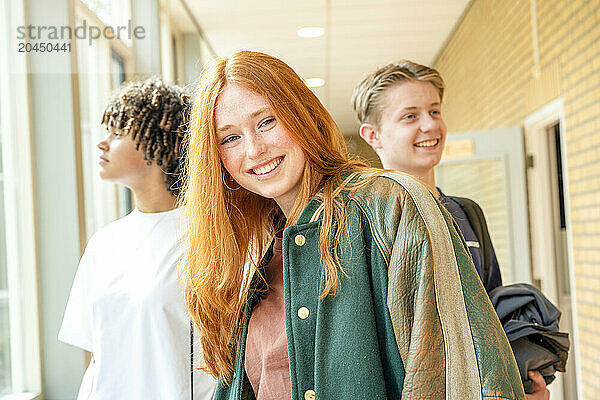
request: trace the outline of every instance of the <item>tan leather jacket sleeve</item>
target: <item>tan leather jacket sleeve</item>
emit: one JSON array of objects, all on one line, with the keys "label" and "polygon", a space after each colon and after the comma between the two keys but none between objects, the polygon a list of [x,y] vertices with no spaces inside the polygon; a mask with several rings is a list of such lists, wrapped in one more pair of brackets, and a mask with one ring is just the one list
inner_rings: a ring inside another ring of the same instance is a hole
[{"label": "tan leather jacket sleeve", "polygon": [[[402,399],[481,399],[485,398],[520,399],[525,398],[510,347],[486,296],[477,296],[478,292],[485,293],[477,275],[462,238],[437,202],[425,187],[406,174],[384,174],[390,180],[389,184],[378,182],[381,187],[370,189],[387,192],[388,196],[380,197],[379,204],[371,204],[379,250],[388,261],[388,307],[397,343],[405,367],[405,377]],[[385,198],[399,200],[385,202]]]}]

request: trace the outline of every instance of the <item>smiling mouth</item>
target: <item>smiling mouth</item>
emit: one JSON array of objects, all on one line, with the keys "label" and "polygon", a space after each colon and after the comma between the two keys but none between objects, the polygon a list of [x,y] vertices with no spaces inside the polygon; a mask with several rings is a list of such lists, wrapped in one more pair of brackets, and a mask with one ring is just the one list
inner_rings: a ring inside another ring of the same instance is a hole
[{"label": "smiling mouth", "polygon": [[252,173],[256,175],[263,175],[267,174],[277,168],[283,160],[284,156],[280,156],[269,163],[265,165],[258,168],[252,169],[251,170]]},{"label": "smiling mouth", "polygon": [[425,148],[428,147],[432,147],[436,146],[439,142],[439,139],[431,139],[433,140],[429,140],[421,142],[414,144],[415,147]]}]

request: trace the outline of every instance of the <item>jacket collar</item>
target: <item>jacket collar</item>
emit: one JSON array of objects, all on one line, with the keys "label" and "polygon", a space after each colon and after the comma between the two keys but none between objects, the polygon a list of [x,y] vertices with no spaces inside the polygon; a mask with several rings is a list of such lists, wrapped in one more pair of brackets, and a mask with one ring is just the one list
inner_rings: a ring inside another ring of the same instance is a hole
[{"label": "jacket collar", "polygon": [[322,208],[323,203],[321,199],[321,191],[309,203],[302,212],[299,218],[296,223],[296,225],[300,225],[312,222],[316,220],[320,216]]},{"label": "jacket collar", "polygon": [[[320,217],[324,208],[324,204],[322,199],[323,195],[322,188],[313,198],[305,208],[301,214],[295,225],[299,225],[317,221]],[[346,170],[341,172],[341,176],[344,183],[359,179],[360,174],[357,172],[353,172]],[[333,197],[337,196],[342,189],[338,186],[333,189]]]}]

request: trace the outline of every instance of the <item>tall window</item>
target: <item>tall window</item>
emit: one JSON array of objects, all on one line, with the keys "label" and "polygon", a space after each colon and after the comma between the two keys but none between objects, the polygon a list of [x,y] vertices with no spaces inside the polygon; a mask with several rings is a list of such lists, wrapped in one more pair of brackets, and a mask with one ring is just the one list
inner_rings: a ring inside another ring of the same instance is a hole
[{"label": "tall window", "polygon": [[39,395],[41,391],[40,350],[36,255],[35,238],[35,226],[33,218],[33,196],[32,161],[28,90],[25,56],[17,52],[16,28],[25,24],[23,0],[0,1],[0,86],[0,397],[31,399]]},{"label": "tall window", "polygon": [[[112,73],[112,87],[115,89],[119,88],[126,80],[125,67],[125,63],[122,57],[117,52],[113,50],[112,53],[111,65]],[[131,212],[133,208],[132,195],[131,190],[123,186],[119,186],[118,189],[119,216],[124,216]]]},{"label": "tall window", "polygon": [[2,162],[2,142],[0,136],[0,396],[11,392],[11,368],[10,345],[9,308],[8,281],[7,277],[6,240],[5,206],[4,205],[4,186]]},{"label": "tall window", "polygon": [[[117,90],[126,79],[127,61],[133,57],[131,47],[124,41],[117,38],[109,39],[102,37],[91,43],[85,40],[78,40],[77,47],[81,130],[82,138],[81,142],[86,220],[86,233],[88,238],[101,227],[131,211],[132,207],[131,195],[128,190],[104,182],[99,178],[98,151],[97,143],[106,135],[106,131],[100,124],[103,111],[112,91]],[[78,26],[86,20],[88,25],[94,24],[103,30],[107,25],[123,25],[121,21],[127,13],[128,1],[102,0],[87,0],[80,3],[76,11]]]},{"label": "tall window", "polygon": [[[131,8],[130,1],[126,0],[81,0],[104,24],[115,27],[119,25],[126,26],[127,22],[131,15]],[[130,43],[128,37],[123,37],[122,39],[128,46]]]},{"label": "tall window", "polygon": [[113,88],[117,88],[121,86],[121,84],[125,81],[126,77],[125,70],[125,63],[123,59],[115,50],[112,51],[111,64],[112,80]]}]

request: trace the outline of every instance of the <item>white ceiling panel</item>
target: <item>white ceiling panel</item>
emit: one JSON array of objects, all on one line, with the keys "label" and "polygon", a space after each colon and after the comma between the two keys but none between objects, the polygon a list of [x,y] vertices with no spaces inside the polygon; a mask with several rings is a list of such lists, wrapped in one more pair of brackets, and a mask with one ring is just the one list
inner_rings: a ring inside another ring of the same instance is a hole
[{"label": "white ceiling panel", "polygon": [[[303,0],[299,1],[267,0],[252,1],[244,0],[171,0],[172,4],[185,1],[218,56],[227,56],[240,49],[249,49],[263,51],[281,58],[289,64],[304,78],[319,77],[325,79],[325,86],[313,90],[332,114],[345,134],[355,134],[358,126],[350,104],[350,98],[353,88],[365,74],[384,64],[404,58],[426,64],[431,64],[469,4],[471,0]],[[297,36],[297,29],[308,26],[318,26],[325,29],[325,36],[318,38],[301,38]],[[191,24],[187,24],[179,29],[193,31]],[[174,4],[180,14],[182,6]]]}]

